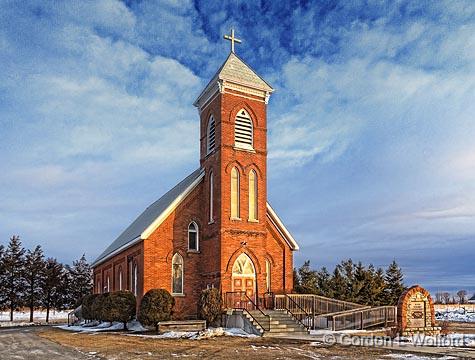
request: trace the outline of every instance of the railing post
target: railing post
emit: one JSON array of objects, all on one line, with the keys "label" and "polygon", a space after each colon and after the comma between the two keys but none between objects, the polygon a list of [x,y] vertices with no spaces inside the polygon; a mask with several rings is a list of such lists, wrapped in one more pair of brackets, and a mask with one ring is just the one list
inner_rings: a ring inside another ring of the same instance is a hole
[{"label": "railing post", "polygon": [[336,331],[336,321],[334,315],[332,318],[332,331]]},{"label": "railing post", "polygon": [[312,330],[315,330],[315,298],[313,298],[312,303],[312,314],[311,312],[312,320]]},{"label": "railing post", "polygon": [[362,310],[360,314],[361,330],[365,329],[364,328],[363,319],[363,312]]}]

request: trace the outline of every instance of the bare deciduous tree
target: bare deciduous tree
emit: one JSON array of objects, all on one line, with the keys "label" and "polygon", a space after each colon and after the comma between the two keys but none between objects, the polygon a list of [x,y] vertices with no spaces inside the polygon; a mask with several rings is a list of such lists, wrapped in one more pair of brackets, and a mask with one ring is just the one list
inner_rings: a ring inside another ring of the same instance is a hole
[{"label": "bare deciduous tree", "polygon": [[459,304],[465,304],[466,302],[467,291],[465,290],[459,290],[457,293],[457,295],[459,299]]}]

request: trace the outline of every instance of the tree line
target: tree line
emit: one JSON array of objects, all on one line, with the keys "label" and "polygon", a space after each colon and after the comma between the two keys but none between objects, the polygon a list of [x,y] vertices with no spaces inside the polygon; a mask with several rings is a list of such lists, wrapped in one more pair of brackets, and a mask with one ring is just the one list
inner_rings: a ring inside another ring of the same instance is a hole
[{"label": "tree line", "polygon": [[299,293],[314,294],[369,306],[397,305],[398,299],[406,288],[404,284],[404,278],[402,270],[394,260],[386,270],[379,268],[375,268],[372,264],[365,266],[360,262],[356,263],[349,259],[343,261],[335,267],[331,274],[326,267],[316,270],[311,268],[310,261],[306,261],[300,268],[294,270],[294,285],[295,291]]},{"label": "tree line", "polygon": [[7,247],[0,245],[0,306],[2,310],[9,309],[11,322],[14,317],[14,311],[22,307],[28,307],[30,311],[30,322],[32,322],[34,309],[41,307],[46,309],[46,322],[49,322],[49,314],[51,309],[69,309],[75,306],[80,298],[92,292],[92,272],[84,254],[79,260],[73,261],[71,266],[60,263],[54,258],[45,258],[42,248],[38,245],[33,250],[23,248],[19,236],[12,236]]},{"label": "tree line", "polygon": [[455,297],[448,292],[436,292],[436,296],[435,301],[436,304],[460,304],[462,305],[467,303],[469,299],[468,298],[468,294],[466,290],[458,290]]}]

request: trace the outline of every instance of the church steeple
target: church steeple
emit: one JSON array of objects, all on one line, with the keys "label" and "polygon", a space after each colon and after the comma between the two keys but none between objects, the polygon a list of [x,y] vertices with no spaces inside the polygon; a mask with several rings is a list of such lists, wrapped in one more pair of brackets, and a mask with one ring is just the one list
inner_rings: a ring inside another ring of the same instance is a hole
[{"label": "church steeple", "polygon": [[[222,228],[229,228],[237,231],[265,233],[265,224],[267,185],[266,179],[267,157],[267,124],[266,113],[268,100],[274,89],[235,53],[232,46],[231,51],[224,62],[194,102],[199,111],[201,120],[200,163],[206,174],[205,187],[210,193],[207,203],[210,223]],[[231,30],[231,35],[224,37],[233,43],[239,41]]]}]

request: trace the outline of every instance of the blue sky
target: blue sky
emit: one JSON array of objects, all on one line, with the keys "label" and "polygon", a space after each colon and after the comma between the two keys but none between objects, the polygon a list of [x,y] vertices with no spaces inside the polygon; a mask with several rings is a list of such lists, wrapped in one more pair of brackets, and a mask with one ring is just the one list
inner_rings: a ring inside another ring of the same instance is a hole
[{"label": "blue sky", "polygon": [[84,252],[92,261],[144,208],[198,166],[198,113],[191,103],[228,54],[229,44],[221,38],[232,26],[244,43],[236,46],[238,54],[277,89],[269,104],[269,169],[268,197],[303,248],[296,255],[296,265],[309,258],[314,266],[330,266],[347,257],[385,267],[395,258],[405,270],[408,284],[419,283],[435,290],[465,288],[474,291],[475,215],[475,3],[471,1],[290,1],[286,2],[134,1],[7,1],[0,2],[0,240],[4,244],[12,234],[19,234],[27,247],[40,243],[48,254],[69,262]]}]

